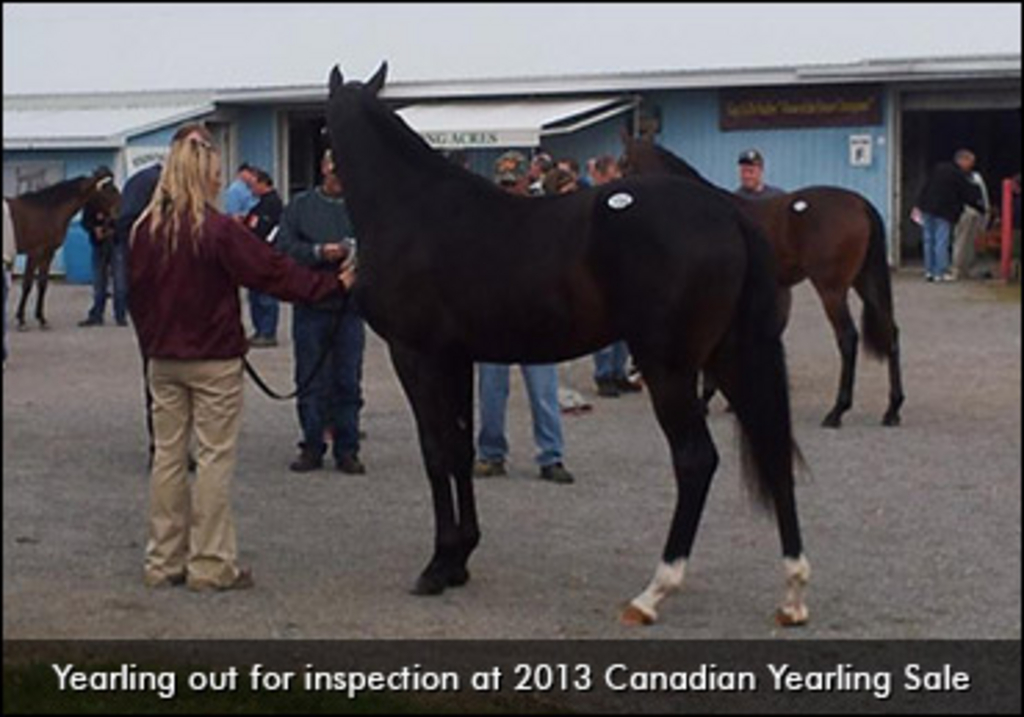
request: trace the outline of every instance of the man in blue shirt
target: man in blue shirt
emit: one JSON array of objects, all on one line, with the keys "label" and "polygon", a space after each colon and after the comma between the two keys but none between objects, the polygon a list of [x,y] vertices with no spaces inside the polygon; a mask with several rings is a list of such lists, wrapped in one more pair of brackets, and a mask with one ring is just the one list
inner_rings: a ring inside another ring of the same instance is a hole
[{"label": "man in blue shirt", "polygon": [[252,189],[256,179],[256,169],[248,164],[243,162],[239,167],[235,178],[225,191],[224,202],[224,213],[243,222],[259,200]]}]

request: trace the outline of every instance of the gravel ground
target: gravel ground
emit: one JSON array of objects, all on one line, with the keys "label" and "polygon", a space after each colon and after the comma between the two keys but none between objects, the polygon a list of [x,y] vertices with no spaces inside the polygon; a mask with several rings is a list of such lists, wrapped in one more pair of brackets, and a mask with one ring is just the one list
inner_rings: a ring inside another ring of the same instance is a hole
[{"label": "gravel ground", "polygon": [[[738,480],[734,421],[716,404],[710,423],[722,460],[697,541],[685,590],[666,603],[658,626],[643,631],[618,625],[618,607],[645,586],[660,555],[675,498],[667,449],[644,395],[611,400],[595,398],[589,357],[562,366],[563,381],[595,402],[592,414],[565,418],[568,466],[579,478],[573,487],[536,481],[526,401],[516,373],[509,417],[512,477],[477,484],[484,539],[471,564],[472,583],[436,598],[415,598],[407,590],[430,554],[433,516],[411,416],[379,338],[370,337],[365,363],[365,478],[328,471],[300,476],[287,472],[299,431],[293,405],[271,402],[249,385],[233,501],[243,563],[253,564],[258,586],[250,592],[196,595],[183,590],[148,591],[141,583],[147,482],[139,361],[131,329],[75,327],[90,303],[91,288],[58,284],[51,286],[48,309],[53,330],[9,334],[12,356],[3,375],[3,626],[5,638],[764,638],[781,634],[770,619],[783,588],[775,525],[753,509]],[[839,359],[817,299],[806,285],[796,291],[788,342],[796,435],[813,474],[798,490],[805,540],[814,571],[809,597],[811,624],[786,638],[1019,638],[1021,631],[1021,292],[989,282],[930,286],[909,270],[895,277],[897,316],[902,329],[907,400],[902,428],[881,428],[888,381],[883,365],[862,357],[854,406],[840,432],[819,428],[838,381]],[[275,386],[289,389],[291,343],[254,353],[254,360]]]}]

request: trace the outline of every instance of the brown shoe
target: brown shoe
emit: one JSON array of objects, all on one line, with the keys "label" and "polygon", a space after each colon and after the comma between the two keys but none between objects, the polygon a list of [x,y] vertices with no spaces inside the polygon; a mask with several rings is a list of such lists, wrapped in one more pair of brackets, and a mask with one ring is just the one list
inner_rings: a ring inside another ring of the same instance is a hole
[{"label": "brown shoe", "polygon": [[336,460],[336,466],[337,470],[343,473],[351,475],[363,475],[367,472],[365,466],[360,460],[357,454],[351,453],[346,453],[341,458]]},{"label": "brown shoe", "polygon": [[186,577],[184,573],[170,575],[159,577],[155,577],[147,574],[144,578],[144,583],[148,588],[155,589],[163,589],[175,587],[183,585],[186,581]]},{"label": "brown shoe", "polygon": [[234,580],[229,583],[222,585],[208,581],[198,580],[187,580],[187,589],[196,592],[239,590],[250,589],[254,587],[254,581],[251,568],[246,567],[240,569]]},{"label": "brown shoe", "polygon": [[504,461],[499,461],[478,460],[475,464],[473,470],[473,476],[477,478],[502,477],[507,475],[507,473]]}]

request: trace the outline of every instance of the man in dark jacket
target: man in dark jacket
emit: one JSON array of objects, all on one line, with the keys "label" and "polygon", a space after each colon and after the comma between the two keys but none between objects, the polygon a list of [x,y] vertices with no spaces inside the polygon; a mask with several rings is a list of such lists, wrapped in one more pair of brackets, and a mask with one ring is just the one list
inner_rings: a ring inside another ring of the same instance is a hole
[{"label": "man in dark jacket", "polygon": [[[283,209],[282,201],[274,188],[272,179],[264,170],[258,169],[254,173],[253,192],[257,198],[257,202],[245,219],[246,225],[260,238],[274,245]],[[270,347],[277,346],[277,330],[279,314],[279,301],[272,296],[253,290],[249,290],[250,314],[255,333],[249,340],[250,347]]]},{"label": "man in dark jacket", "polygon": [[[324,435],[329,428],[333,439],[333,454],[337,469],[346,474],[365,474],[365,468],[359,458],[359,418],[363,403],[361,386],[365,333],[364,324],[354,305],[339,296],[316,304],[294,303],[292,328],[295,358],[295,379],[297,386],[309,380],[317,363],[330,345],[330,355],[308,391],[297,398],[298,415],[303,437],[298,458],[289,466],[293,472],[306,472],[322,468],[326,445]],[[277,235],[278,249],[304,265],[336,275],[340,265],[354,259],[353,228],[345,204],[343,187],[328,150],[321,164],[323,185],[295,197],[285,209]]]},{"label": "man in dark jacket", "polygon": [[115,220],[113,208],[108,208],[95,201],[90,201],[83,207],[81,223],[89,237],[92,251],[92,268],[94,296],[93,305],[86,319],[80,322],[78,326],[98,326],[103,324],[108,291],[108,281],[113,280],[113,308],[116,321],[119,326],[127,326],[127,289],[125,251],[125,244],[117,239],[115,228]]},{"label": "man in dark jacket", "polygon": [[968,150],[962,149],[955,153],[953,162],[945,162],[938,164],[926,183],[918,199],[916,208],[920,213],[920,220],[923,230],[923,247],[926,280],[943,282],[954,280],[949,270],[950,260],[950,239],[952,228],[958,220],[966,206],[974,207],[981,212],[985,211],[980,188],[971,180],[970,175],[975,163],[975,155]]}]

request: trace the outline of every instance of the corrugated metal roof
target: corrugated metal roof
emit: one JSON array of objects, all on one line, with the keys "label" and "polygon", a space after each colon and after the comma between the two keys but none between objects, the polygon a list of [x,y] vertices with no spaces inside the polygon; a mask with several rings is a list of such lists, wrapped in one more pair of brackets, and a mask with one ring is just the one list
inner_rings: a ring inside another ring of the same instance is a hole
[{"label": "corrugated metal roof", "polygon": [[170,106],[87,108],[52,107],[48,108],[14,109],[5,106],[3,113],[3,145],[5,150],[20,149],[67,148],[90,149],[115,148],[124,146],[129,137],[209,113],[215,109],[211,103],[202,105]]}]

